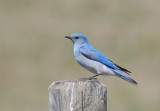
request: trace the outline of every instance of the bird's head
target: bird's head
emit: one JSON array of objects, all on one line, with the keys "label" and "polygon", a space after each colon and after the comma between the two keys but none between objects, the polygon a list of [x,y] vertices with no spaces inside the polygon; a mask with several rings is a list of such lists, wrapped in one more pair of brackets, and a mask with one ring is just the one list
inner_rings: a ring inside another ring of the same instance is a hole
[{"label": "bird's head", "polygon": [[87,37],[81,34],[74,34],[70,36],[65,36],[65,38],[67,38],[71,40],[73,40],[71,41],[75,44],[80,44],[86,42],[88,42]]}]

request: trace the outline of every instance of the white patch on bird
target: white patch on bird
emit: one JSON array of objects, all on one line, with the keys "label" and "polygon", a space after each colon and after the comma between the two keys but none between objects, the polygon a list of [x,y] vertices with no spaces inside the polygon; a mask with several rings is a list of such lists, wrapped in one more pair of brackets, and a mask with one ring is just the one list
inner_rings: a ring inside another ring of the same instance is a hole
[{"label": "white patch on bird", "polygon": [[115,73],[106,66],[103,64],[97,61],[92,60],[87,58],[81,54],[82,55],[77,55],[80,57],[77,57],[77,62],[83,67],[89,71],[96,74],[109,75],[115,75]]}]

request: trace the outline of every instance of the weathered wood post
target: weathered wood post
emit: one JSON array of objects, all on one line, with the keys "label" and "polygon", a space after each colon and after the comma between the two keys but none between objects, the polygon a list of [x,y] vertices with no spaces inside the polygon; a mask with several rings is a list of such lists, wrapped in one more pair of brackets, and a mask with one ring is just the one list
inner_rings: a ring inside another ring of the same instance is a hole
[{"label": "weathered wood post", "polygon": [[49,87],[49,111],[107,111],[107,93],[105,85],[97,80],[98,79],[86,80],[82,79],[80,80],[73,80],[53,82]]}]

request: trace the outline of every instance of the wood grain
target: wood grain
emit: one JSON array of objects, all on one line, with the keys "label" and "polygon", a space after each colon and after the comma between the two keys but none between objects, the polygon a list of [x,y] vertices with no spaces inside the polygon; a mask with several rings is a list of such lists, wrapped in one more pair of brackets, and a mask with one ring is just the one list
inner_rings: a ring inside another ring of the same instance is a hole
[{"label": "wood grain", "polygon": [[82,79],[80,80],[69,80],[54,82],[49,86],[49,111],[106,111],[107,109],[107,103],[106,88],[104,84],[100,82],[96,79],[88,80]]}]

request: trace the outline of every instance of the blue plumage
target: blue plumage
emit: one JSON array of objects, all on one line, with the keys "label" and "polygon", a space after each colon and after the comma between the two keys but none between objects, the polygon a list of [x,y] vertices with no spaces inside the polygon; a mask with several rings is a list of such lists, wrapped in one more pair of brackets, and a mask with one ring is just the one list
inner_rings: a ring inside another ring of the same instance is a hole
[{"label": "blue plumage", "polygon": [[100,62],[105,65],[109,67],[114,69],[118,69],[118,70],[120,69],[116,66],[115,66],[113,62],[112,62],[100,53],[98,51],[91,47],[87,47],[83,46],[84,47],[80,47],[80,51],[83,55],[89,59],[93,59],[92,60]]},{"label": "blue plumage", "polygon": [[93,73],[95,73],[96,74],[88,79],[91,79],[99,75],[111,75],[119,77],[133,84],[137,84],[137,82],[131,78],[124,74],[118,71],[120,71],[127,73],[127,74],[132,73],[126,69],[121,67],[118,65],[114,63],[109,59],[104,56],[99,52],[96,50],[89,44],[87,39],[86,36],[85,36],[81,34],[74,34],[70,36],[67,36],[65,37],[71,39],[74,45],[74,55],[78,63],[83,67],[89,71]]}]

